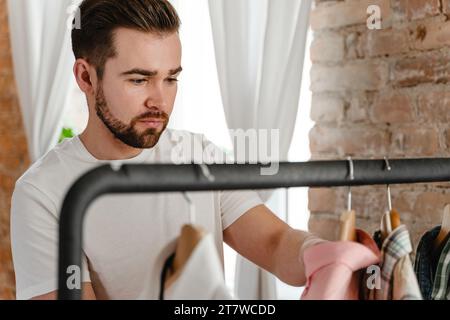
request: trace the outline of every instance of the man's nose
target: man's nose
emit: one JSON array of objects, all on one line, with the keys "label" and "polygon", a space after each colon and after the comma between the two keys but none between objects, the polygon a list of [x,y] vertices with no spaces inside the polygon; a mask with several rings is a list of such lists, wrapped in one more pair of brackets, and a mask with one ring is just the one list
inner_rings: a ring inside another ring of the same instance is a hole
[{"label": "man's nose", "polygon": [[160,110],[165,111],[167,107],[167,104],[164,93],[164,89],[162,85],[158,84],[154,84],[149,90],[148,95],[146,102],[146,106],[149,108],[156,108]]}]

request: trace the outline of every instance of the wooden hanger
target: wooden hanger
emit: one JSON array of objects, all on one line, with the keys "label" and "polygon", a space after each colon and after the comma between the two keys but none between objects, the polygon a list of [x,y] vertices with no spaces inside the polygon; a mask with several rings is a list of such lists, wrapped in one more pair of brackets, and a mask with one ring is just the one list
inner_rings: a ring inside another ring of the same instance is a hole
[{"label": "wooden hanger", "polygon": [[391,232],[401,225],[400,215],[396,209],[390,209],[392,210],[386,212],[383,216],[381,220],[380,226],[381,234],[382,241],[383,241],[388,237]]},{"label": "wooden hanger", "polygon": [[450,204],[447,204],[444,209],[443,217],[440,231],[434,242],[434,248],[436,249],[440,248],[442,244],[445,240],[450,232]]},{"label": "wooden hanger", "polygon": [[[400,216],[396,210],[392,208],[392,201],[391,196],[390,187],[391,186],[387,185],[387,193],[388,207],[388,211],[382,216],[380,224],[381,238],[383,242],[389,235],[393,230],[401,224],[400,220]],[[389,172],[392,170],[387,157],[384,157],[386,168]]]},{"label": "wooden hanger", "polygon": [[391,227],[393,231],[394,230],[401,225],[400,215],[396,209],[392,209],[390,212]]},{"label": "wooden hanger", "polygon": [[181,230],[180,236],[178,238],[173,262],[167,275],[164,286],[167,288],[178,279],[181,274],[183,269],[196,247],[201,241],[206,234],[206,233],[202,228],[191,225],[184,225]]},{"label": "wooden hanger", "polygon": [[165,281],[165,288],[169,287],[171,284],[177,280],[183,269],[197,245],[198,245],[206,234],[206,233],[202,228],[191,225],[184,225],[182,228],[181,233],[178,239],[173,263],[167,277]]},{"label": "wooden hanger", "polygon": [[356,233],[356,215],[354,210],[350,210],[350,211],[347,210],[342,213],[340,219],[340,233],[339,237],[340,241],[355,241],[357,240]]},{"label": "wooden hanger", "polygon": [[202,228],[194,225],[195,221],[195,206],[191,199],[187,193],[182,193],[189,205],[189,219],[190,223],[183,226],[179,237],[177,241],[176,249],[173,262],[164,283],[165,288],[169,287],[179,276],[190,257],[192,253],[203,238],[206,234],[206,231]]},{"label": "wooden hanger", "polygon": [[381,237],[383,242],[386,238],[387,238],[392,231],[392,225],[390,213],[388,210],[382,217],[380,225]]},{"label": "wooden hanger", "polygon": [[[348,189],[347,204],[347,210],[342,213],[340,219],[340,228],[339,241],[357,241],[356,230],[356,216],[355,211],[351,209],[351,201],[352,199],[351,188],[350,185]],[[349,164],[349,172],[350,180],[354,180],[354,167],[353,162],[351,157],[347,157]]]}]

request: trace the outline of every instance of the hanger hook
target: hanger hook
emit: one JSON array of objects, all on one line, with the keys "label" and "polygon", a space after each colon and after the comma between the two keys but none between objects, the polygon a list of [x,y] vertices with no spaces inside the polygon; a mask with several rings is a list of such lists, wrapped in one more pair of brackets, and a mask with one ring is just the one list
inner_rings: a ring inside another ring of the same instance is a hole
[{"label": "hanger hook", "polygon": [[215,181],[215,176],[211,174],[211,173],[207,165],[205,164],[201,164],[199,165],[201,169],[203,174],[208,180],[208,181],[213,182]]},{"label": "hanger hook", "polygon": [[182,193],[189,206],[189,224],[193,225],[195,224],[196,216],[195,210],[195,206],[193,202],[191,197],[186,193],[188,192],[184,192]]},{"label": "hanger hook", "polygon": [[[389,211],[392,211],[392,202],[391,197],[390,186],[391,185],[387,184],[387,189],[388,207]],[[386,169],[389,171],[393,170],[392,169],[389,163],[389,161],[387,157],[384,157],[385,162],[386,166]]]},{"label": "hanger hook", "polygon": [[[347,159],[349,163],[349,168],[350,180],[354,180],[354,167],[353,162],[351,157],[349,156]],[[348,189],[348,196],[347,211],[351,211],[351,186],[349,186]]]}]

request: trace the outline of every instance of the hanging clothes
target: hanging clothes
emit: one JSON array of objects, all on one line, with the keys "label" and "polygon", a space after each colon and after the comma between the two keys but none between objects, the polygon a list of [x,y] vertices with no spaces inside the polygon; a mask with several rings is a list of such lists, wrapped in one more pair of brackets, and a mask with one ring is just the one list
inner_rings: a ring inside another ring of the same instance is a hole
[{"label": "hanging clothes", "polygon": [[366,232],[356,229],[357,242],[343,241],[321,243],[306,249],[304,253],[305,269],[307,280],[306,286],[301,297],[302,300],[358,300],[360,297],[360,283],[362,276],[361,272],[365,271],[365,268],[379,263],[380,252],[376,244],[370,236]]},{"label": "hanging clothes", "polygon": [[161,274],[160,295],[160,300],[229,300],[233,299],[225,284],[223,271],[218,253],[216,249],[212,235],[208,234],[201,239],[190,256],[183,268],[179,277],[168,288],[164,289],[164,281],[168,270],[174,259],[174,254],[171,254],[165,263]]},{"label": "hanging clothes", "polygon": [[425,300],[450,300],[450,288],[449,284],[450,270],[450,238],[448,235],[445,241],[443,241],[441,248],[434,249],[434,242],[442,227],[438,226],[424,233],[418,245],[414,269],[416,274],[421,291]]},{"label": "hanging clothes", "polygon": [[405,255],[398,261],[393,273],[392,298],[394,300],[423,300],[417,280],[415,275],[413,266],[409,255]]},{"label": "hanging clothes", "polygon": [[[401,225],[393,230],[383,242],[381,250],[381,279],[380,288],[369,289],[365,287],[364,294],[364,299],[371,300],[422,300],[422,297],[409,254],[412,252],[412,246],[408,230],[405,225]],[[377,232],[373,238],[378,239],[379,232]]]}]

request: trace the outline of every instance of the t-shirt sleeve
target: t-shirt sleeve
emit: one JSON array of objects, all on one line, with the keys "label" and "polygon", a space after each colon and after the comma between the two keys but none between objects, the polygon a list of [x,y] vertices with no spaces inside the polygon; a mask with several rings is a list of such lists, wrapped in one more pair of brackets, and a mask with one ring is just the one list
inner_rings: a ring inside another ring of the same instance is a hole
[{"label": "t-shirt sleeve", "polygon": [[[27,300],[32,298],[58,290],[58,275],[58,246],[59,228],[55,205],[47,195],[30,183],[19,180],[16,184],[11,203],[11,242],[13,261],[16,280],[16,299],[21,300]],[[90,282],[86,256],[83,253],[82,266],[83,282]]]},{"label": "t-shirt sleeve", "polygon": [[259,205],[264,204],[261,199],[255,191],[248,190],[240,191],[235,191],[221,191],[220,196],[220,202],[222,217],[222,226],[224,230],[234,223],[238,219],[249,210]]},{"label": "t-shirt sleeve", "polygon": [[[252,190],[234,190],[228,191],[220,191],[220,206],[222,222],[222,229],[225,230],[239,218],[249,210],[259,205],[264,204],[257,192]],[[209,140],[202,134],[199,139],[202,139],[203,147],[208,150],[206,158],[202,158],[209,164],[216,163],[222,163],[221,161],[229,160],[229,156],[220,148]]]}]

